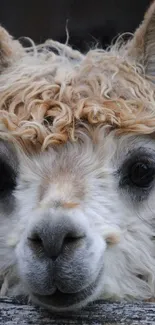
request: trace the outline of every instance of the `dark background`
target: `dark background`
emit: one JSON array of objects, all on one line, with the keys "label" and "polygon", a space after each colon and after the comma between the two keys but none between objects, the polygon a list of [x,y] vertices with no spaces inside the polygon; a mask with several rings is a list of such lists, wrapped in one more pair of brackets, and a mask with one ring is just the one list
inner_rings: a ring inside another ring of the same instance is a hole
[{"label": "dark background", "polygon": [[70,38],[69,43],[76,48],[86,51],[98,41],[103,48],[109,45],[114,37],[123,32],[133,32],[142,20],[145,12],[152,0],[69,0],[0,0],[0,23],[13,35],[17,38],[23,36],[27,36],[33,39],[36,43],[40,43],[44,41],[48,38],[52,38],[59,41],[64,42],[66,41],[66,30],[65,30],[67,19]]}]

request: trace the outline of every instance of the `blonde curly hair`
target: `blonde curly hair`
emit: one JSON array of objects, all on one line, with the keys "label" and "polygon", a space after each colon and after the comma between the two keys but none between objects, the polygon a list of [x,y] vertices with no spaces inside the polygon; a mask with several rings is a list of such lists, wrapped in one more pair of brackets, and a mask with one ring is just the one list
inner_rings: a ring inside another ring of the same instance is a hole
[{"label": "blonde curly hair", "polygon": [[50,40],[39,46],[32,44],[31,48],[24,49],[18,42],[13,40],[1,26],[0,35],[1,61],[2,73],[0,77],[0,137],[21,143],[34,150],[45,150],[48,146],[66,142],[68,140],[77,141],[79,132],[87,132],[93,137],[96,129],[103,125],[107,125],[107,132],[116,129],[117,134],[129,132],[140,134],[147,134],[155,132],[154,85],[146,74],[144,52],[144,40],[147,36],[148,22],[155,6],[154,3],[146,16],[143,24],[136,33],[134,38],[126,44],[121,45],[119,41],[106,51],[98,49],[90,50],[85,56],[66,45]]}]

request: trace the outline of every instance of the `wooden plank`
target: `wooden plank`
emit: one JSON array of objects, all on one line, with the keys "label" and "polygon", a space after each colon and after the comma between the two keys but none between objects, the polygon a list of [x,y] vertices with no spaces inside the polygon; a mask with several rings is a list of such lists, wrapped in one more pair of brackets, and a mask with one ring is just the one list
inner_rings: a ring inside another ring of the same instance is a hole
[{"label": "wooden plank", "polygon": [[40,307],[29,304],[22,298],[17,299],[5,298],[0,298],[0,325],[65,325],[100,325],[104,324],[109,325],[155,325],[155,303],[136,303],[132,304],[122,303],[107,303],[102,301],[98,301],[88,306],[88,307],[81,311],[76,312],[75,314],[71,313],[63,314],[59,315],[55,315]]}]

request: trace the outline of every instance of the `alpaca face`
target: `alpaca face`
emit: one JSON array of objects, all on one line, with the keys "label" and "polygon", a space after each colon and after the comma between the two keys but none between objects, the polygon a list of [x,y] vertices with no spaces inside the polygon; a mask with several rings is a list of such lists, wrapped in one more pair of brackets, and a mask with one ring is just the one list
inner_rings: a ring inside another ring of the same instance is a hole
[{"label": "alpaca face", "polygon": [[155,90],[154,86],[155,66],[155,18],[155,2],[153,2],[142,24],[130,41],[120,48],[117,43],[109,51],[93,50],[83,55],[67,46],[50,41],[42,46],[25,49],[0,26],[0,140],[0,224],[0,268],[1,294],[24,294],[29,296],[35,301],[52,310],[73,310],[83,306],[97,298],[125,298],[147,299],[155,296],[155,202],[154,198],[155,186]]},{"label": "alpaca face", "polygon": [[[153,199],[155,176],[155,146],[154,141],[147,137],[138,137],[128,136],[117,138],[112,135],[105,136],[103,128],[98,135],[97,144],[93,145],[91,139],[85,136],[82,142],[73,144],[69,143],[60,147],[30,158],[20,153],[18,157],[18,173],[16,177],[16,185],[11,195],[14,199],[14,207],[5,221],[4,228],[2,226],[1,251],[6,251],[4,266],[14,264],[13,276],[17,277],[17,285],[13,292],[28,294],[34,300],[53,310],[71,310],[83,306],[90,301],[100,297],[137,298],[149,298],[154,291],[153,278],[155,267],[154,258],[153,223],[155,204]],[[3,147],[7,146],[3,142]]]}]

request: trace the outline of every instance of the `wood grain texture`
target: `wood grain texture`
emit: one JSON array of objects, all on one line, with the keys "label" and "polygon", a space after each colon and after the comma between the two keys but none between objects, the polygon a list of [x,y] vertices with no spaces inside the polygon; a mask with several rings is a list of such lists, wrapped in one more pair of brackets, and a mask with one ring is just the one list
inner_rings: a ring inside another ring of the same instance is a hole
[{"label": "wood grain texture", "polygon": [[155,325],[155,303],[137,303],[133,304],[119,303],[107,303],[102,301],[98,301],[90,305],[82,311],[76,312],[76,314],[71,314],[55,315],[47,311],[40,307],[29,304],[22,298],[17,299],[5,298],[0,298],[0,325],[65,325],[103,325],[101,324],[110,325]]}]

